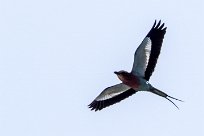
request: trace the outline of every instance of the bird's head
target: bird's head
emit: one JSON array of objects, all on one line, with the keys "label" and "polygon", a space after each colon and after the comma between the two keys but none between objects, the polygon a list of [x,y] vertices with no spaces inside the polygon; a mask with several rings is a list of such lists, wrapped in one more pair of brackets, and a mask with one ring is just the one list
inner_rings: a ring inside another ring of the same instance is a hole
[{"label": "bird's head", "polygon": [[119,71],[116,71],[114,72],[118,77],[121,81],[127,80],[126,79],[129,75],[129,73],[123,70]]},{"label": "bird's head", "polygon": [[115,71],[114,73],[117,75],[123,75],[129,73],[123,70],[119,70],[121,71]]}]

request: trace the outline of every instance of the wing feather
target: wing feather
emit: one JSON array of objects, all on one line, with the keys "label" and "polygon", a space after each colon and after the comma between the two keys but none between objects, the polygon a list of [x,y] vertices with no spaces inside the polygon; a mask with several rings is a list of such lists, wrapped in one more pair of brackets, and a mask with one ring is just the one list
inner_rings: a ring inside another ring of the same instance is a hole
[{"label": "wing feather", "polygon": [[120,83],[122,84],[118,84],[107,88],[103,91],[88,105],[91,110],[93,110],[97,111],[102,109],[119,102],[132,95],[137,92],[133,89],[124,84]]},{"label": "wing feather", "polygon": [[134,62],[133,64],[132,73],[137,76],[144,77],[145,70],[147,66],[149,59],[151,48],[151,42],[150,38],[146,37],[144,39],[137,49],[134,56]]},{"label": "wing feather", "polygon": [[133,65],[132,72],[134,75],[140,76],[146,79],[147,80],[149,80],[153,72],[157,62],[157,60],[159,56],[163,40],[167,27],[163,28],[164,26],[164,22],[162,25],[160,20],[157,25],[156,21],[156,19],[151,29],[147,35],[137,49],[134,56],[134,61]]},{"label": "wing feather", "polygon": [[164,37],[164,36],[166,32],[167,27],[163,28],[164,27],[164,23],[160,26],[161,22],[160,20],[156,27],[155,28],[156,22],[155,20],[155,26],[154,24],[152,28],[149,32],[146,37],[149,37],[151,39],[152,45],[151,51],[148,64],[146,69],[144,78],[147,80],[149,80],[152,74],[153,73],[158,59],[162,45]]}]

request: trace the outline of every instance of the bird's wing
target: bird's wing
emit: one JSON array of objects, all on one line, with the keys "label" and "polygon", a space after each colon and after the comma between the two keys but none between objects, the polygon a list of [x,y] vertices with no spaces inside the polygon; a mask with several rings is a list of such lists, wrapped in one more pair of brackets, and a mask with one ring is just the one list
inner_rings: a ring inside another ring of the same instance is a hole
[{"label": "bird's wing", "polygon": [[94,111],[100,110],[104,108],[114,104],[121,101],[122,100],[134,94],[135,92],[136,94],[136,91],[128,86],[122,83],[118,84],[117,84],[113,86],[109,87],[105,89],[94,99],[92,103],[88,105],[91,110],[96,110]]},{"label": "bird's wing", "polygon": [[146,79],[147,80],[149,80],[153,72],[157,62],[157,60],[159,56],[163,40],[164,36],[166,32],[167,27],[164,28],[164,22],[162,25],[160,20],[158,24],[157,25],[156,20],[155,22],[151,29],[147,35],[137,49],[134,56],[134,61],[133,65],[132,72],[134,75],[140,76]]}]

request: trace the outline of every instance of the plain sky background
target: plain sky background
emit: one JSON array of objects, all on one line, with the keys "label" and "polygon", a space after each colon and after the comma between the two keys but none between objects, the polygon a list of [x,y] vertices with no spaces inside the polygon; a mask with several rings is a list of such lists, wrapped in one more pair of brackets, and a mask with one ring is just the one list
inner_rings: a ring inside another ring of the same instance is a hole
[{"label": "plain sky background", "polygon": [[[115,136],[191,136],[196,135],[200,136],[204,135],[204,85],[203,81],[204,71],[204,33],[204,0],[165,0],[62,0],[0,0],[0,136],[7,136]],[[120,82],[118,78],[112,73],[116,70],[125,70],[130,71],[132,67],[134,52],[152,26],[155,19],[161,19],[168,28],[165,37],[160,57],[156,68],[150,80],[151,84],[174,97],[184,100],[186,102],[173,101],[179,106],[180,110],[178,110],[167,100],[150,93],[140,92],[117,104],[107,108],[99,112],[90,111],[86,106],[105,88]]]}]

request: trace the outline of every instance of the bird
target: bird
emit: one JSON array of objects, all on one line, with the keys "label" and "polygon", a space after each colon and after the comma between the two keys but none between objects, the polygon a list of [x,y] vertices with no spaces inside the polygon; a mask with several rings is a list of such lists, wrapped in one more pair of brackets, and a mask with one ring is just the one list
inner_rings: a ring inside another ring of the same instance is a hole
[{"label": "bird", "polygon": [[134,59],[133,66],[131,72],[123,71],[125,70],[116,71],[114,72],[117,76],[122,82],[118,84],[106,88],[87,106],[92,110],[99,111],[109,106],[119,102],[140,91],[147,91],[162,97],[166,99],[179,109],[179,108],[171,99],[177,100],[183,102],[182,100],[175,98],[156,88],[152,85],[150,84],[149,80],[151,76],[154,71],[161,49],[165,33],[166,33],[167,27],[164,27],[166,23],[161,23],[161,19],[157,24],[157,20],[156,19],[152,27],[146,36],[136,50],[134,55]]}]

